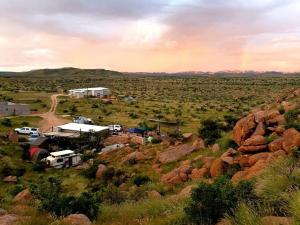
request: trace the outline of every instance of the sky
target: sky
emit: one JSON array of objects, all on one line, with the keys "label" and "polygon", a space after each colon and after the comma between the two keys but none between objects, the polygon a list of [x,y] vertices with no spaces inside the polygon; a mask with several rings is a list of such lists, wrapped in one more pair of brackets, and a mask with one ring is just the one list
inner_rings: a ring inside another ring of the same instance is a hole
[{"label": "sky", "polygon": [[300,71],[300,0],[0,0],[0,71],[23,71],[42,68],[74,67],[83,68],[101,68],[126,72],[164,72],[237,70],[276,71],[291,72]]}]

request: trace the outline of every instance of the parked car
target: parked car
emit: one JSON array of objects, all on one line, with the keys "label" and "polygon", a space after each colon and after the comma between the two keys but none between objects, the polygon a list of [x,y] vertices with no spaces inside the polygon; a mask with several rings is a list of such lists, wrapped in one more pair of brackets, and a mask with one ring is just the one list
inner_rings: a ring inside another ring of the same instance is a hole
[{"label": "parked car", "polygon": [[122,125],[116,124],[112,125],[109,125],[109,130],[114,133],[117,133],[122,131],[123,130]]},{"label": "parked car", "polygon": [[13,130],[19,134],[31,135],[32,134],[39,134],[39,129],[37,128],[27,127],[24,127],[20,128],[16,128]]}]

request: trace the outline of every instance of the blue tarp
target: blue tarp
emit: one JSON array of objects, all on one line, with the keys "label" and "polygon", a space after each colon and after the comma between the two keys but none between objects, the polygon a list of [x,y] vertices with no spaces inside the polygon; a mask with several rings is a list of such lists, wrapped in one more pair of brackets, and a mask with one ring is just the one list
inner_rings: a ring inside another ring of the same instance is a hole
[{"label": "blue tarp", "polygon": [[128,132],[133,133],[135,133],[142,134],[143,132],[144,131],[138,128],[130,128],[129,127]]}]

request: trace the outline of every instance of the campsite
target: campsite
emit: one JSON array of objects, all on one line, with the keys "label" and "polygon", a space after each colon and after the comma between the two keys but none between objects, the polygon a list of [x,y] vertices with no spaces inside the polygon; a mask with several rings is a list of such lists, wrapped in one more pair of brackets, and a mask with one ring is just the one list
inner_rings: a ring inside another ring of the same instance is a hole
[{"label": "campsite", "polygon": [[[170,221],[184,223],[187,219],[184,208],[188,206],[187,197],[192,189],[199,181],[210,182],[215,178],[215,170],[232,176],[248,168],[236,157],[245,157],[231,148],[237,149],[237,145],[232,139],[232,132],[238,120],[248,115],[255,108],[267,109],[270,104],[283,104],[279,110],[291,108],[298,98],[294,97],[290,101],[291,93],[300,87],[300,80],[294,77],[265,79],[261,78],[198,78],[172,78],[172,84],[181,94],[174,94],[174,88],[166,84],[171,81],[169,77],[142,77],[137,81],[133,75],[124,77],[110,76],[104,78],[92,77],[93,83],[108,87],[111,92],[110,96],[84,96],[79,98],[70,95],[67,90],[81,88],[75,83],[66,82],[65,92],[61,88],[51,91],[42,89],[44,81],[37,77],[26,79],[26,93],[33,93],[25,96],[20,92],[6,90],[8,85],[19,85],[24,77],[2,78],[6,84],[2,96],[14,102],[28,104],[31,111],[30,115],[3,115],[0,120],[1,142],[0,150],[1,164],[0,198],[6,209],[14,213],[14,207],[23,204],[21,199],[18,204],[10,204],[18,193],[31,199],[33,194],[23,194],[29,190],[33,193],[36,188],[46,188],[48,179],[55,181],[67,196],[79,196],[87,191],[92,194],[99,204],[102,211],[88,216],[97,224],[108,224],[121,222],[125,224],[139,224],[139,217],[143,216],[141,224],[166,224]],[[38,137],[14,132],[16,128],[38,129]],[[32,212],[26,211],[34,221],[41,221],[43,216],[35,206],[29,210],[36,210],[36,216],[32,218]],[[67,78],[58,76],[46,82],[62,83]],[[82,87],[97,87],[88,81],[81,80]],[[209,86],[217,82],[220,88],[211,91]],[[51,217],[40,224],[48,224],[54,221],[56,217]],[[224,160],[220,167],[214,165],[220,158]],[[112,104],[107,104],[101,100],[111,98]],[[161,212],[165,215],[163,220],[156,218]],[[260,158],[274,153],[262,152]],[[36,81],[42,90],[34,90]],[[183,82],[189,88],[179,89]],[[134,96],[134,101],[128,99],[123,96]],[[267,140],[271,141],[278,136],[269,136]],[[145,94],[141,90],[147,87],[149,91]],[[200,86],[201,92],[193,95]],[[158,93],[156,86],[163,88]],[[266,131],[266,135],[271,135],[270,131]],[[67,213],[56,214],[63,216]],[[215,96],[222,96],[222,100]]]}]

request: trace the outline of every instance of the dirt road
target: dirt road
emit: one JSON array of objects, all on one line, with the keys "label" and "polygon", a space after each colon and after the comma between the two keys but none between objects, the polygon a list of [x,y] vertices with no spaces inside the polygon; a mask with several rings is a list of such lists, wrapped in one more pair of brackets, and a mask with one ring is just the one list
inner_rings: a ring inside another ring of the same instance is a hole
[{"label": "dirt road", "polygon": [[71,121],[69,120],[64,118],[58,117],[55,113],[57,106],[58,102],[57,97],[60,96],[64,96],[61,94],[53,94],[55,95],[51,95],[51,106],[49,111],[45,113],[36,115],[39,116],[43,119],[39,124],[39,129],[43,132],[48,132],[52,130],[52,126],[53,127],[66,123]]}]

